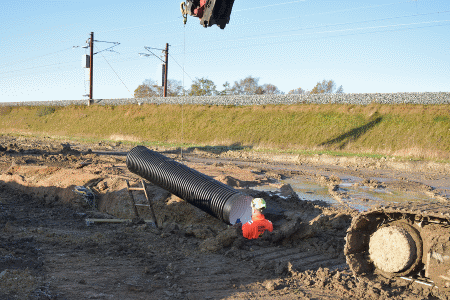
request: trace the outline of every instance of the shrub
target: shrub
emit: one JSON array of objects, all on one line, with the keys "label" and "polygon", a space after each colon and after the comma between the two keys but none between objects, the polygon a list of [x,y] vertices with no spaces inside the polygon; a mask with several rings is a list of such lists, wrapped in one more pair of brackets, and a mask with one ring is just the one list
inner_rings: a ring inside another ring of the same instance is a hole
[{"label": "shrub", "polygon": [[46,116],[44,115],[49,115],[55,112],[57,110],[54,107],[44,106],[40,108],[39,108],[36,114],[39,117]]},{"label": "shrub", "polygon": [[0,106],[0,116],[4,116],[9,114],[12,110],[12,107],[10,106]]}]

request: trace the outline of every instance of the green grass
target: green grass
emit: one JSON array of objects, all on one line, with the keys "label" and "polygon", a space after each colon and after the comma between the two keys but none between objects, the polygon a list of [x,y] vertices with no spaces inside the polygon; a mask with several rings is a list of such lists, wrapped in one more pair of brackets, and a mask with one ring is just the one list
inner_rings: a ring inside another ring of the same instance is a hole
[{"label": "green grass", "polygon": [[394,156],[415,159],[450,160],[450,105],[390,105],[372,104],[367,106],[327,104],[323,105],[309,104],[287,105],[242,106],[184,105],[165,105],[144,104],[144,105],[107,106],[35,107],[7,107],[1,109],[0,128],[2,133],[21,133],[66,137],[88,141],[106,140],[127,143],[189,148],[202,147],[205,151],[220,152],[231,150],[250,151],[268,151],[308,155],[320,154],[373,157]]}]

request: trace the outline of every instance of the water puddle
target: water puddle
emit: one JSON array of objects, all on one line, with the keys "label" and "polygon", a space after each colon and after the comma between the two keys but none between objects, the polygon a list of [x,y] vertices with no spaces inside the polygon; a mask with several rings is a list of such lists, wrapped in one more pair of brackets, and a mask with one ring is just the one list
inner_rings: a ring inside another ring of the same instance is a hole
[{"label": "water puddle", "polygon": [[[328,205],[339,207],[347,207],[360,211],[365,211],[375,206],[384,205],[391,203],[420,201],[427,200],[433,201],[434,200],[421,193],[411,193],[394,190],[390,190],[385,188],[373,188],[361,185],[362,179],[357,177],[348,177],[342,178],[342,182],[339,184],[337,192],[340,197],[334,198],[329,192],[327,186],[310,181],[305,181],[305,177],[293,177],[279,182],[282,184],[289,184],[293,189],[301,200],[310,201],[319,201]],[[279,195],[281,194],[280,190],[273,186],[264,185],[256,187],[253,189],[273,193]]]},{"label": "water puddle", "polygon": [[327,203],[332,204],[336,203],[336,201],[328,192],[328,188],[313,182],[301,181],[296,180],[296,178],[290,178],[290,179],[282,181],[283,184],[290,184],[293,189],[297,194],[301,200],[312,201],[322,201]]}]

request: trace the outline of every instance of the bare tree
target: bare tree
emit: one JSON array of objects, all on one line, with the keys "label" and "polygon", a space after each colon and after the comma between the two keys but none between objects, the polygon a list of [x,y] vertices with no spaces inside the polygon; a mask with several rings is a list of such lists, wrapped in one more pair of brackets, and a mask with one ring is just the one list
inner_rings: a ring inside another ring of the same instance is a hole
[{"label": "bare tree", "polygon": [[297,88],[297,89],[290,90],[288,94],[306,94],[307,92],[301,88]]},{"label": "bare tree", "polygon": [[249,76],[244,79],[238,80],[240,81],[235,81],[233,86],[231,90],[233,94],[238,95],[246,95],[263,94],[263,89],[259,86],[258,81],[259,83],[259,78],[255,78],[251,76]]},{"label": "bare tree", "polygon": [[[318,82],[314,88],[312,89],[310,93],[312,94],[329,93],[333,93],[335,90],[335,82],[332,80],[323,80],[322,82]],[[338,91],[342,91],[343,93],[343,88],[344,87],[340,86]]]},{"label": "bare tree", "polygon": [[337,89],[336,93],[340,94],[345,92],[344,91],[344,90],[342,85]]},{"label": "bare tree", "polygon": [[233,94],[232,93],[232,88],[229,82],[227,80],[223,85],[223,87],[224,89],[218,93],[218,94],[222,96],[227,95]]},{"label": "bare tree", "polygon": [[272,84],[264,84],[262,87],[263,93],[266,94],[283,94],[283,92],[278,89],[279,88]]}]

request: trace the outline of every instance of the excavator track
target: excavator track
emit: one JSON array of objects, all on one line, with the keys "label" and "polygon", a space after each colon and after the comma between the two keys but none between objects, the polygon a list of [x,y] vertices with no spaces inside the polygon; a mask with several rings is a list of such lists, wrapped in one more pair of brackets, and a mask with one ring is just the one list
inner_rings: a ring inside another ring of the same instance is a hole
[{"label": "excavator track", "polygon": [[409,203],[390,205],[376,208],[360,214],[353,219],[350,227],[347,231],[346,240],[344,251],[347,263],[355,276],[379,275],[390,278],[400,278],[437,287],[446,291],[450,291],[450,203]]}]

